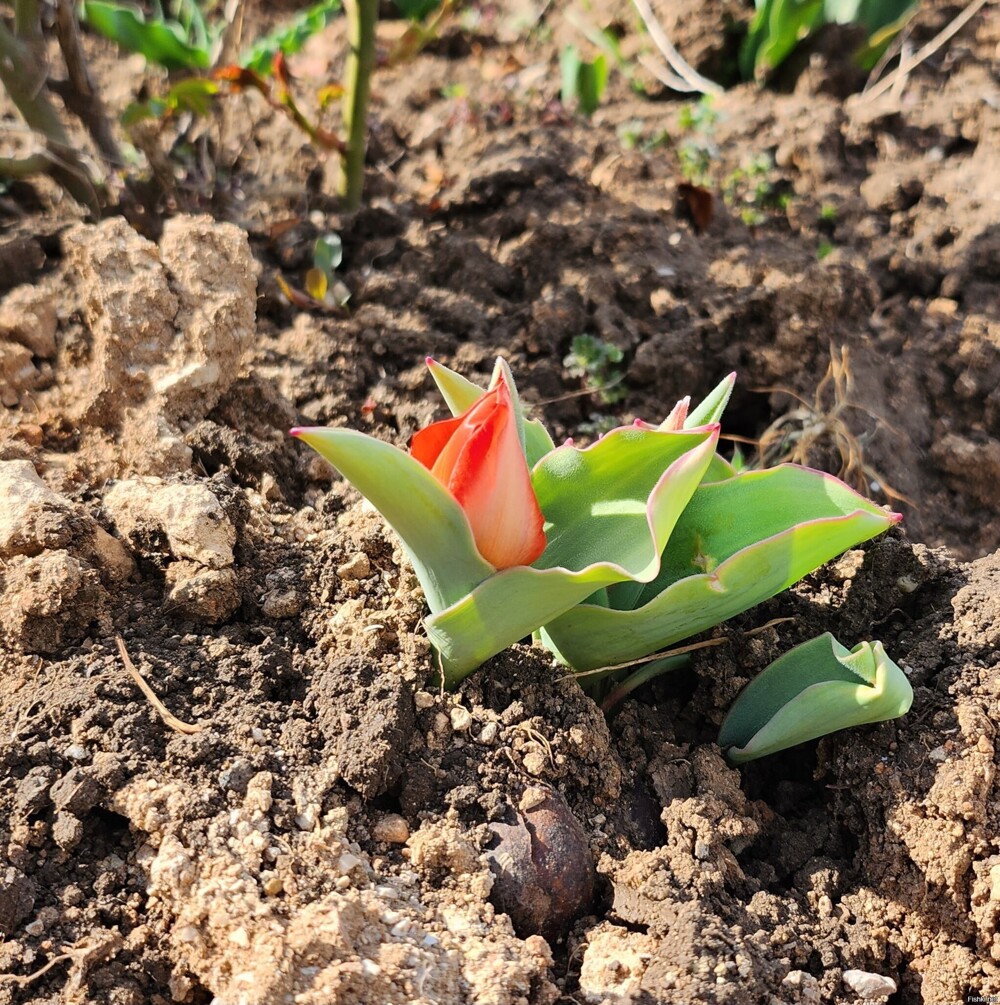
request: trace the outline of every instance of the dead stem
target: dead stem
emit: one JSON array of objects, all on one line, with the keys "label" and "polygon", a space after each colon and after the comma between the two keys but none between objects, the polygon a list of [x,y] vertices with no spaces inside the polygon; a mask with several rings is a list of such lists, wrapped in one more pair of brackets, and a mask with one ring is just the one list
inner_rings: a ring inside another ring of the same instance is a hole
[{"label": "dead stem", "polygon": [[888,498],[915,507],[913,501],[892,487],[873,465],[866,460],[862,440],[852,430],[843,415],[849,410],[861,411],[874,420],[877,428],[885,428],[898,437],[900,433],[880,416],[853,400],[855,385],[848,346],[838,347],[831,345],[828,368],[816,388],[811,403],[789,388],[781,386],[756,388],[759,392],[787,394],[801,406],[776,418],[760,437],[758,444],[759,467],[766,468],[785,462],[808,465],[823,440],[831,443],[841,459],[838,477],[863,492],[870,492],[874,482]]},{"label": "dead stem", "polygon": [[132,662],[128,654],[122,636],[116,636],[116,641],[119,652],[126,668],[139,688],[167,725],[179,732],[189,735],[202,731],[205,727],[204,723],[189,724],[182,721],[169,712],[153,691]]},{"label": "dead stem", "polygon": [[39,969],[31,974],[27,975],[0,974],[0,981],[9,981],[18,984],[23,987],[28,985],[41,977],[54,967],[60,963],[73,960],[73,955],[66,953],[55,957]]}]

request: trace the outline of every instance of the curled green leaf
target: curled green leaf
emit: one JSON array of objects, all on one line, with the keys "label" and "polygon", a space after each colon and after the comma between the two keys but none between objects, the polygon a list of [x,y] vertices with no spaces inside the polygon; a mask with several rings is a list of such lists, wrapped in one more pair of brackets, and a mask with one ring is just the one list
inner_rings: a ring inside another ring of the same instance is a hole
[{"label": "curled green leaf", "polygon": [[762,671],[739,696],[722,724],[718,742],[732,763],[740,764],[845,728],[892,719],[907,713],[912,703],[913,691],[903,671],[887,656],[881,642],[862,642],[849,651],[828,632],[789,651]]},{"label": "curled green leaf", "polygon": [[607,605],[583,603],[542,628],[542,641],[576,670],[589,670],[640,658],[719,623],[779,593],[838,554],[885,531],[900,518],[868,501],[832,476],[791,464],[764,471],[752,471],[698,486],[665,547],[658,576],[640,589],[629,583],[609,588]]}]

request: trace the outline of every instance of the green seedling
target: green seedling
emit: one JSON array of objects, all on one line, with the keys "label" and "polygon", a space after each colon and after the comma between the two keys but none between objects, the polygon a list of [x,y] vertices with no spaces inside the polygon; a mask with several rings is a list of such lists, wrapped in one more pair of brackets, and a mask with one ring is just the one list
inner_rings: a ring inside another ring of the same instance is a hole
[{"label": "green seedling", "polygon": [[683,105],[678,115],[678,125],[682,131],[689,134],[676,148],[681,177],[694,186],[710,188],[712,184],[712,165],[719,155],[718,148],[713,139],[714,127],[719,117],[712,97],[706,94],[700,101]]},{"label": "green seedling", "polygon": [[153,16],[149,19],[139,10],[129,5],[95,0],[84,0],[81,9],[84,22],[92,29],[128,51],[142,54],[149,62],[171,70],[205,70],[211,65],[213,49],[220,35],[218,28],[210,30],[195,0],[178,0],[172,6],[172,16],[166,16],[158,2],[153,4]]},{"label": "green seedling", "polygon": [[740,217],[747,226],[756,226],[764,222],[769,212],[786,210],[791,197],[789,193],[780,189],[772,180],[774,161],[770,153],[761,153],[746,160],[741,167],[732,172],[723,184],[723,199],[729,207],[739,212]]},{"label": "green seedling", "polygon": [[573,337],[570,352],[562,362],[571,376],[583,379],[588,389],[598,395],[604,404],[613,404],[623,399],[627,391],[622,385],[624,378],[622,366],[624,354],[620,348],[588,334]]},{"label": "green seedling", "polygon": [[881,642],[864,642],[849,651],[828,632],[789,651],[765,669],[740,693],[723,723],[718,740],[732,763],[740,764],[842,729],[896,718],[908,712],[914,695],[905,674],[886,654]]},{"label": "green seedling", "polygon": [[645,153],[653,151],[668,144],[671,138],[666,129],[652,129],[640,120],[632,120],[619,126],[617,131],[620,144],[624,150],[638,150]]},{"label": "green seedling", "polygon": [[563,50],[560,60],[562,78],[561,101],[564,107],[569,108],[576,106],[583,115],[590,117],[599,106],[606,87],[608,76],[608,58],[602,53],[589,62],[584,60],[575,46],[568,46]]},{"label": "green seedling", "polygon": [[313,265],[306,274],[305,287],[308,294],[315,300],[326,307],[337,308],[345,306],[350,298],[350,290],[334,275],[342,262],[343,254],[342,241],[337,233],[327,233],[316,240],[313,251]]},{"label": "green seedling", "polygon": [[238,61],[241,67],[263,75],[270,73],[276,56],[280,53],[287,57],[299,52],[308,41],[324,29],[343,8],[342,0],[324,0],[308,7],[271,33],[257,40],[242,53]]}]

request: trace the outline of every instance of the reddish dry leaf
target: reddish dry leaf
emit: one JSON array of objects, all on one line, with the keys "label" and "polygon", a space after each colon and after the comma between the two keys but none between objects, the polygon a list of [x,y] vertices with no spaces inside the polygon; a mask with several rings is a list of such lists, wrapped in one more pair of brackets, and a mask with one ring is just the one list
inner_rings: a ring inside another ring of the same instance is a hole
[{"label": "reddish dry leaf", "polygon": [[677,187],[678,194],[686,207],[694,225],[696,232],[700,233],[707,229],[713,219],[714,211],[714,198],[710,190],[682,180]]}]

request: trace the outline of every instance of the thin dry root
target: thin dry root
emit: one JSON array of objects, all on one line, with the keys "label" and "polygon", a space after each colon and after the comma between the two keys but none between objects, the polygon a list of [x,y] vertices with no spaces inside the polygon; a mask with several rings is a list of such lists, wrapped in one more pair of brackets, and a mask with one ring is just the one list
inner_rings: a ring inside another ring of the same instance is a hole
[{"label": "thin dry root", "polygon": [[848,347],[835,347],[831,345],[829,365],[810,402],[785,387],[766,387],[757,390],[787,394],[799,403],[799,407],[777,418],[764,432],[758,442],[759,466],[764,468],[785,462],[808,465],[821,442],[831,442],[842,460],[837,476],[867,494],[875,483],[888,499],[915,507],[915,503],[893,487],[866,459],[862,442],[846,422],[845,413],[849,410],[861,411],[873,419],[877,428],[883,427],[896,436],[902,435],[883,418],[852,400],[855,388]]},{"label": "thin dry root", "polygon": [[126,668],[142,692],[167,725],[177,731],[188,735],[197,733],[205,729],[205,724],[201,723],[193,724],[185,723],[170,713],[153,691],[132,662],[128,654],[122,636],[116,636],[116,641],[119,652]]}]

